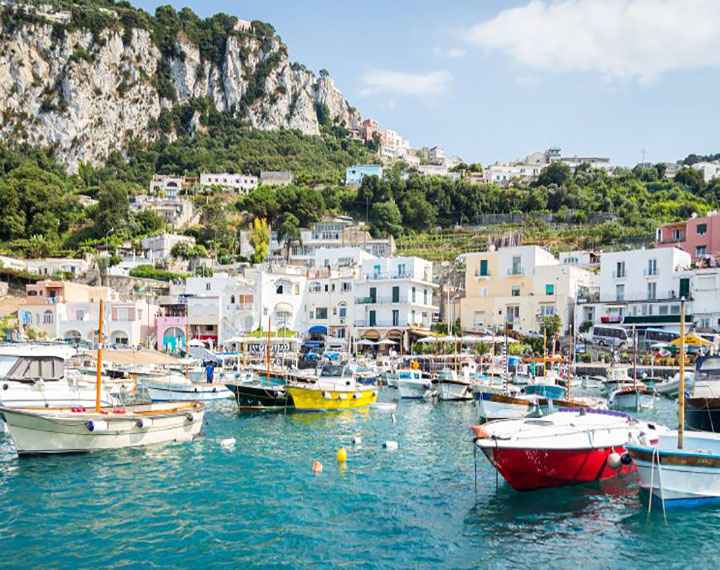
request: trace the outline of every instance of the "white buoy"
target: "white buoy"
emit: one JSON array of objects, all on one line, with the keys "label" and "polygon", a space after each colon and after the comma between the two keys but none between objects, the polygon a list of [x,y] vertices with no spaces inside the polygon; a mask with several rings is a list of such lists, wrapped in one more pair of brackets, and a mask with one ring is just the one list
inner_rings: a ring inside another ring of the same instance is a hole
[{"label": "white buoy", "polygon": [[395,413],[392,413],[391,416],[392,423],[396,423],[396,417]]},{"label": "white buoy", "polygon": [[607,463],[610,468],[614,470],[618,469],[622,466],[621,461],[621,456],[617,452],[613,452],[608,455]]},{"label": "white buoy", "polygon": [[387,441],[383,443],[383,447],[389,450],[394,450],[398,449],[398,443],[395,441]]},{"label": "white buoy", "polygon": [[362,438],[359,436],[354,436],[352,439],[352,443],[356,445],[361,444],[362,442]]},{"label": "white buoy", "polygon": [[226,449],[229,448],[234,447],[236,443],[236,439],[234,438],[226,438],[228,439],[223,439],[220,443],[221,447]]}]

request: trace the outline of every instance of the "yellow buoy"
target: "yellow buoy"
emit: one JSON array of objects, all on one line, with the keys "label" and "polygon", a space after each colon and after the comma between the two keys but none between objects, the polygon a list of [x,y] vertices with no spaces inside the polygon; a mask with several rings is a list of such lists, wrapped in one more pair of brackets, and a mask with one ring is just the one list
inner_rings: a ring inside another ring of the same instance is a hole
[{"label": "yellow buoy", "polygon": [[315,461],[312,465],[312,471],[316,473],[321,473],[323,470],[323,466],[321,462],[317,461]]},{"label": "yellow buoy", "polygon": [[337,453],[337,458],[338,462],[342,463],[346,462],[347,458],[347,453],[345,449],[346,448],[340,448]]}]

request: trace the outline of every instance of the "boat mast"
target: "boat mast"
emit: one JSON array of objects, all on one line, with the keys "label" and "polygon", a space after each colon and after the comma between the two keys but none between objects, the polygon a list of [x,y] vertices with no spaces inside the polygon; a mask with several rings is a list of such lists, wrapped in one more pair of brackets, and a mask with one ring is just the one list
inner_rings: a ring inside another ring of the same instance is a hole
[{"label": "boat mast", "polygon": [[185,335],[186,347],[185,345],[186,352],[185,361],[186,359],[185,368],[185,374],[186,380],[189,380],[189,348],[190,344],[189,331],[189,316],[188,305],[186,305],[186,326]]},{"label": "boat mast", "polygon": [[271,331],[271,314],[268,317],[268,331],[266,351],[266,382],[267,386],[270,386],[270,353]]},{"label": "boat mast", "polygon": [[572,374],[573,352],[573,334],[572,323],[569,326],[569,346],[568,365],[567,388],[567,400],[570,401],[571,399],[571,390]]},{"label": "boat mast", "polygon": [[685,307],[685,298],[681,297],[680,322],[680,337],[681,341],[680,348],[679,388],[678,399],[678,449],[683,449],[684,437],[685,396]]},{"label": "boat mast", "polygon": [[633,345],[633,388],[637,393],[637,370],[636,366],[637,360],[637,335],[634,323],[632,327]]},{"label": "boat mast", "polygon": [[96,387],[96,405],[95,409],[98,414],[101,410],[101,379],[102,357],[103,329],[103,299],[99,299],[99,324],[98,335],[97,358]]},{"label": "boat mast", "polygon": [[543,328],[543,379],[547,378],[546,377],[547,363],[547,328]]}]

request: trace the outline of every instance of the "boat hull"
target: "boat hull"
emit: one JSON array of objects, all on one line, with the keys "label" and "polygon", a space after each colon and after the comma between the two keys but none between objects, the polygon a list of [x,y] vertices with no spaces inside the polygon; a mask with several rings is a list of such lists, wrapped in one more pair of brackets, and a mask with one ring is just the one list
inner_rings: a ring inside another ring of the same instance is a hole
[{"label": "boat hull", "polygon": [[[96,386],[80,387],[71,385],[65,382],[46,382],[42,384],[28,384],[10,381],[0,382],[0,405],[13,408],[28,407],[43,407],[47,408],[68,407],[94,407],[96,403]],[[119,403],[118,398],[113,397],[104,387],[101,394],[101,404],[111,406]]]},{"label": "boat hull", "polygon": [[601,481],[616,477],[621,473],[629,473],[633,468],[624,466],[619,470],[610,469],[607,458],[613,451],[622,455],[625,450],[620,446],[593,449],[564,449],[556,450],[540,449],[488,448],[482,449],[488,458],[513,488],[519,491],[527,491],[545,488]]},{"label": "boat hull", "polygon": [[435,385],[437,391],[439,400],[450,401],[465,401],[472,400],[473,397],[471,384],[453,381],[440,381]]},{"label": "boat hull", "polygon": [[254,409],[290,409],[294,408],[293,400],[287,392],[284,386],[265,386],[254,383],[243,383],[239,384],[228,384],[227,387],[233,392],[238,408],[251,410]]},{"label": "boat hull", "polygon": [[685,424],[689,430],[714,432],[720,432],[720,399],[712,398],[690,398],[686,399]]},{"label": "boat hull", "polygon": [[[142,447],[154,444],[188,442],[200,433],[205,408],[199,402],[175,407],[163,407],[155,405],[136,406],[126,413],[118,414],[111,411],[104,414],[79,412],[0,408],[0,414],[4,419],[19,455],[75,453],[91,452],[132,447]],[[89,428],[89,422],[104,422],[106,429],[102,430]]]},{"label": "boat hull", "polygon": [[205,401],[220,400],[232,398],[233,394],[225,385],[205,383],[190,383],[184,384],[173,382],[166,382],[151,380],[143,380],[142,382],[147,389],[150,397],[153,402]]},{"label": "boat hull", "polygon": [[431,393],[431,386],[430,382],[416,382],[410,381],[398,380],[394,384],[398,391],[400,398],[405,399],[423,399],[428,397]]},{"label": "boat hull", "polygon": [[625,410],[642,410],[654,408],[655,399],[654,394],[637,391],[631,391],[611,394],[609,404],[612,409]]},{"label": "boat hull", "polygon": [[536,407],[531,401],[513,397],[508,395],[485,391],[481,392],[475,392],[476,402],[478,407],[480,418],[487,421],[497,419],[521,419],[526,417],[535,411]]},{"label": "boat hull", "polygon": [[335,411],[362,408],[376,402],[378,392],[373,389],[361,388],[351,391],[325,390],[318,388],[309,388],[293,386],[289,386],[287,390],[295,405],[295,409],[299,411]]}]

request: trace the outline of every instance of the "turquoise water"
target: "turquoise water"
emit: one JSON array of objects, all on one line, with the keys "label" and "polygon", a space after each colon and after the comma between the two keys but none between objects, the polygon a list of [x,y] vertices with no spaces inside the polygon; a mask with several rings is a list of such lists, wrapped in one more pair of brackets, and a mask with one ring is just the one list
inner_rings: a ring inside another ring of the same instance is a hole
[{"label": "turquoise water", "polygon": [[[390,413],[373,410],[366,413],[237,415],[232,402],[215,403],[208,412],[205,436],[190,444],[80,456],[17,459],[8,436],[0,438],[0,568],[227,568],[250,567],[479,568],[556,567],[619,568],[717,567],[720,559],[719,533],[720,510],[669,512],[667,526],[657,508],[649,518],[637,495],[637,485],[614,482],[518,494],[500,479],[496,490],[495,470],[479,455],[477,503],[474,496],[472,447],[468,426],[476,421],[473,404],[401,402],[393,424]],[[673,405],[665,400],[655,414],[673,425]],[[339,468],[334,455],[341,445],[348,449],[347,468]],[[238,439],[234,449],[224,451],[218,443],[229,436]],[[400,442],[398,451],[382,450],[381,442],[391,439]],[[314,459],[325,464],[322,474],[310,472]],[[352,436],[361,436],[361,445],[351,445]]]}]

